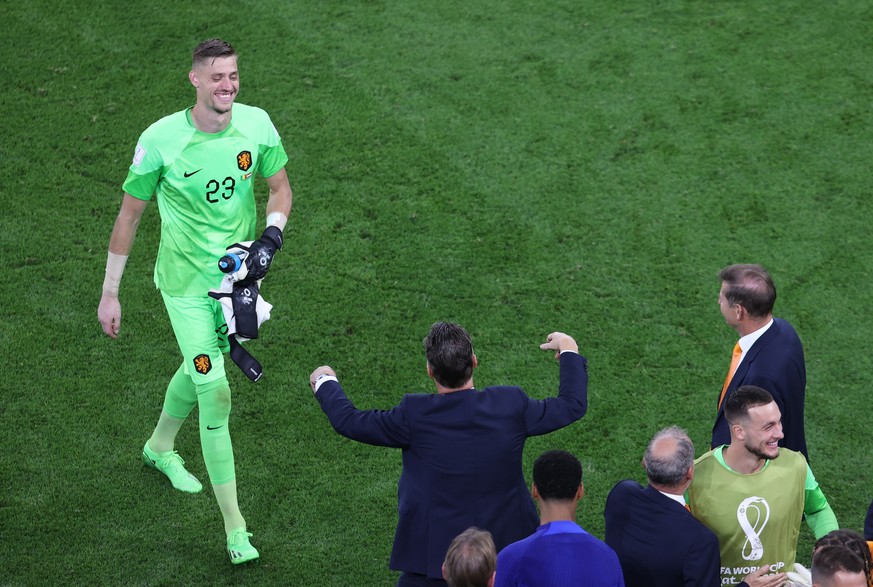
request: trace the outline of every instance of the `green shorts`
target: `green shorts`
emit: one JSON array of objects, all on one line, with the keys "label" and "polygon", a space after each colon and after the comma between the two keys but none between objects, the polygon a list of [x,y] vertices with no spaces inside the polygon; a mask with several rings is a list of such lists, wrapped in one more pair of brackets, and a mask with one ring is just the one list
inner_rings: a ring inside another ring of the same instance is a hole
[{"label": "green shorts", "polygon": [[171,296],[161,291],[165,305],[175,336],[183,357],[183,364],[185,371],[196,385],[211,383],[225,376],[223,353],[230,351],[227,336],[228,328],[219,301],[209,297],[179,297]]}]

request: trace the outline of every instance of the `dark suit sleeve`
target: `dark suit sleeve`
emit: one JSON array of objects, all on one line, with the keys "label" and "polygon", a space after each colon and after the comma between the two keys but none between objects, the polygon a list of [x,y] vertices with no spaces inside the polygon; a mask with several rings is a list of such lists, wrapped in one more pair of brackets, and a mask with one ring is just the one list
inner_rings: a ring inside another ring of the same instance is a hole
[{"label": "dark suit sleeve", "polygon": [[684,587],[719,587],[721,583],[720,574],[720,557],[719,544],[715,535],[708,532],[694,542],[685,561],[683,572]]},{"label": "dark suit sleeve", "polygon": [[529,436],[545,434],[566,426],[583,417],[587,410],[587,385],[588,381],[587,360],[576,352],[565,352],[560,355],[560,380],[558,396],[544,400],[538,400],[527,398],[527,403],[525,411],[526,431]]},{"label": "dark suit sleeve", "polygon": [[407,447],[409,443],[409,433],[404,406],[405,399],[397,406],[389,410],[358,410],[347,397],[338,382],[327,381],[319,387],[316,397],[335,431],[348,438],[361,442],[374,445],[401,448]]}]

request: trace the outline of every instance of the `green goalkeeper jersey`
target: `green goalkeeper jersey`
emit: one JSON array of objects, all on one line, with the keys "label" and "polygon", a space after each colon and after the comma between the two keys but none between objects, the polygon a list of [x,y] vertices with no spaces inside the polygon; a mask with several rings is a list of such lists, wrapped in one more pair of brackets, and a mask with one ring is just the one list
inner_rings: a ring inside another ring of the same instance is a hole
[{"label": "green goalkeeper jersey", "polygon": [[232,108],[232,120],[222,132],[203,133],[193,126],[189,109],[172,114],[152,124],[140,137],[128,175],[123,187],[126,193],[143,200],[157,199],[161,220],[161,238],[154,271],[155,285],[171,296],[205,296],[210,288],[218,288],[222,275],[216,263],[230,244],[254,239],[257,217],[253,185],[255,175],[269,177],[280,171],[288,160],[279,136],[267,113],[261,109],[237,103]]}]

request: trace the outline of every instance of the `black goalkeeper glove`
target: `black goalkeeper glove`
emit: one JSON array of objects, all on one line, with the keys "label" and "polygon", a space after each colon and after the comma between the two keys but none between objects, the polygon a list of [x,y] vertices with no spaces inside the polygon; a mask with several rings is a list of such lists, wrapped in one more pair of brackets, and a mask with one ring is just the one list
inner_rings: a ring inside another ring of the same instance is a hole
[{"label": "black goalkeeper glove", "polygon": [[250,245],[245,261],[247,272],[245,279],[238,283],[241,285],[247,285],[261,279],[265,276],[271,265],[273,257],[277,250],[281,249],[283,242],[283,237],[282,232],[277,226],[268,226],[260,237]]}]

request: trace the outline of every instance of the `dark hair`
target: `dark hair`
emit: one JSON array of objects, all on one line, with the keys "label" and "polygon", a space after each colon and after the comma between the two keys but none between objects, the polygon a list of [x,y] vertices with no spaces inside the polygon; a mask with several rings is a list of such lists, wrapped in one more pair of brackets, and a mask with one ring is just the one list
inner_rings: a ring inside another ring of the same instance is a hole
[{"label": "dark hair", "polygon": [[435,380],[442,385],[449,388],[457,388],[463,385],[472,377],[473,365],[473,350],[471,338],[467,331],[457,324],[442,322],[433,324],[429,333],[423,341],[427,362],[431,367]]},{"label": "dark hair", "polygon": [[819,583],[824,587],[831,586],[830,580],[839,572],[856,573],[864,573],[864,562],[855,552],[843,545],[830,544],[815,550],[813,554],[811,572],[813,584]]},{"label": "dark hair", "polygon": [[534,463],[533,472],[533,482],[536,486],[539,496],[544,500],[571,500],[575,497],[582,480],[582,469],[579,460],[572,454],[566,451],[558,450],[551,450],[541,454]]},{"label": "dark hair", "polygon": [[731,306],[739,304],[753,317],[765,317],[772,312],[777,296],[775,285],[769,273],[760,265],[750,264],[735,264],[724,268],[719,272],[719,276],[723,283],[727,284],[724,296]]},{"label": "dark hair", "polygon": [[725,417],[729,424],[736,424],[747,417],[749,409],[760,406],[769,404],[774,401],[772,396],[766,389],[751,385],[745,385],[739,387],[724,400],[724,409]]},{"label": "dark hair", "polygon": [[[694,460],[694,447],[686,431],[676,426],[672,426],[657,432],[648,445],[644,455],[644,461],[647,478],[653,483],[670,487],[679,485],[685,480],[685,476],[692,465]],[[675,444],[669,451],[659,450],[654,450],[654,445],[659,441],[667,438],[674,440]]]},{"label": "dark hair", "polygon": [[492,536],[488,531],[481,530],[472,526],[456,537],[449,546],[443,567],[444,578],[450,587],[486,587],[490,578],[495,572],[497,555]]},{"label": "dark hair", "polygon": [[861,558],[863,563],[863,570],[869,585],[873,580],[870,575],[873,574],[873,559],[868,545],[863,536],[859,533],[850,529],[838,529],[830,532],[816,541],[814,548],[814,552],[821,548],[832,546],[840,546],[848,549],[853,552]]},{"label": "dark hair", "polygon": [[195,68],[202,64],[209,59],[221,58],[235,56],[236,52],[232,45],[220,39],[215,38],[201,42],[192,52],[192,68]]}]

